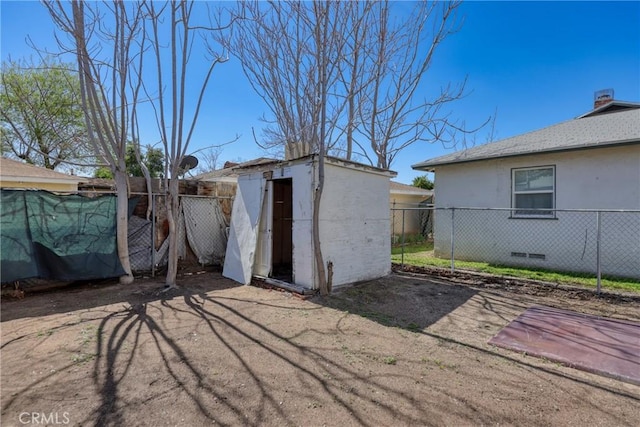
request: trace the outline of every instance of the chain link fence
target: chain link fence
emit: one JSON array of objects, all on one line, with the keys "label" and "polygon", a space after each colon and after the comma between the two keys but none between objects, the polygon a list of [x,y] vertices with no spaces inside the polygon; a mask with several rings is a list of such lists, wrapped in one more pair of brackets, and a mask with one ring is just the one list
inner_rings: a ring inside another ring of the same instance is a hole
[{"label": "chain link fence", "polygon": [[[403,248],[414,242],[426,242],[427,250],[432,248],[432,257],[449,260],[452,271],[456,268],[455,261],[472,261],[504,266],[541,269],[554,271],[591,274],[598,279],[603,275],[640,279],[640,210],[553,210],[518,212],[512,209],[488,208],[428,208],[392,208],[392,218],[394,225],[399,217],[402,224],[414,223],[418,218],[425,224],[432,224],[417,236],[414,229],[392,227],[392,247]],[[404,249],[400,249],[401,260],[404,264]]]},{"label": "chain link fence", "polygon": [[420,242],[432,237],[433,227],[433,205],[425,203],[398,203],[394,202],[390,204],[391,208],[391,226],[392,244],[398,244],[402,238],[405,243],[414,242]]}]

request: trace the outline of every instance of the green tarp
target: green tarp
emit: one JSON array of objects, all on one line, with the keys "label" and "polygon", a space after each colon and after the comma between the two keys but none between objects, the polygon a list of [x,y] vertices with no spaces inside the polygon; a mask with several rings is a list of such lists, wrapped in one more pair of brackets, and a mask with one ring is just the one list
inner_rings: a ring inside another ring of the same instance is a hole
[{"label": "green tarp", "polygon": [[117,277],[125,274],[117,255],[116,238],[116,196],[110,195],[93,198],[76,195],[57,195],[44,191],[3,190],[0,203],[1,279],[2,283],[31,278],[59,280],[80,280]]}]

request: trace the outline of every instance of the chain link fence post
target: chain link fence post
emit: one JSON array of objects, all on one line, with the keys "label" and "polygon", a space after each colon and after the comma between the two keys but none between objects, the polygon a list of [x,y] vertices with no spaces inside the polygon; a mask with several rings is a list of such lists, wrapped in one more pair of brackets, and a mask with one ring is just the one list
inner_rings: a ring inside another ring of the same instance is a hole
[{"label": "chain link fence post", "polygon": [[156,195],[152,193],[151,199],[152,203],[151,210],[151,224],[152,222],[151,232],[151,277],[155,279],[155,268],[156,262],[155,257],[156,247],[155,249],[156,229]]},{"label": "chain link fence post", "polygon": [[597,210],[596,215],[596,263],[597,285],[597,294],[600,295],[601,291],[601,212]]},{"label": "chain link fence post", "polygon": [[402,237],[401,248],[402,246],[401,253],[401,266],[404,270],[404,261],[405,241],[405,210],[403,207],[402,212]]},{"label": "chain link fence post", "polygon": [[396,202],[394,198],[391,209],[392,216],[391,227],[392,227],[391,234],[392,244],[395,244],[395,236],[396,236],[395,232],[396,208]]},{"label": "chain link fence post", "polygon": [[451,208],[451,261],[450,259],[451,265],[451,273],[455,272],[455,260],[454,253],[455,231],[455,208]]}]

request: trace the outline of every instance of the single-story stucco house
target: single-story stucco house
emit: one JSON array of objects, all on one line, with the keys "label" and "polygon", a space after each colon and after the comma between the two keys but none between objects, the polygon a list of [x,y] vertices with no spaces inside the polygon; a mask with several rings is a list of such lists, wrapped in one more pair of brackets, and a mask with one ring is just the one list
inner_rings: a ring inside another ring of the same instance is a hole
[{"label": "single-story stucco house", "polygon": [[36,166],[19,161],[3,157],[0,157],[0,188],[45,190],[56,192],[76,192],[78,189],[78,183],[84,180],[82,178],[61,173],[45,168]]},{"label": "single-story stucco house", "polygon": [[[432,203],[433,195],[433,190],[428,190],[409,185],[391,181],[390,184],[390,203],[392,223],[391,226],[391,233],[395,240],[399,240],[404,229],[405,235],[413,235],[422,233],[427,219],[424,210],[414,210],[418,208],[423,208]],[[399,209],[405,209],[403,218],[403,211]]]},{"label": "single-story stucco house", "polygon": [[[640,103],[612,101],[574,119],[535,131],[424,161],[411,166],[416,170],[435,172],[435,208],[507,208],[506,210],[481,213],[477,211],[455,211],[456,218],[475,215],[474,224],[466,229],[464,239],[455,240],[455,258],[572,271],[593,272],[596,254],[596,213],[560,212],[555,209],[616,210],[640,210]],[[640,213],[611,213],[602,213],[601,226],[604,251],[603,273],[640,278]],[[448,211],[437,211],[434,225],[435,255],[447,256],[451,249],[450,242],[451,216]]]},{"label": "single-story stucco house", "polygon": [[[313,231],[314,200],[319,178],[319,155],[313,154],[301,158],[237,167],[238,184],[233,206],[229,236],[223,271],[224,276],[244,284],[249,284],[253,276],[276,279],[294,286],[301,291],[318,289],[318,273],[315,265]],[[327,156],[324,162],[324,185],[318,215],[321,249],[327,271],[332,270],[332,287],[359,281],[386,276],[391,270],[390,253],[390,218],[388,205],[379,201],[388,200],[390,178],[396,176],[394,172]]]}]

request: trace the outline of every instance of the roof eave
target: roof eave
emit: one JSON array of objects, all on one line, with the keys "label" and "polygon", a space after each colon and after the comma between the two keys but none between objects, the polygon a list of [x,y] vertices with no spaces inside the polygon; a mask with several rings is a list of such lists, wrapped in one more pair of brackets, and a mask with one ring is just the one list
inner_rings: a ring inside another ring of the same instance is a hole
[{"label": "roof eave", "polygon": [[564,147],[546,150],[525,152],[501,155],[489,156],[485,156],[468,159],[455,159],[450,161],[436,162],[423,162],[412,165],[412,169],[421,171],[434,172],[436,167],[448,165],[490,160],[502,158],[506,158],[526,156],[541,154],[575,151],[615,146],[620,146],[638,144],[640,143],[640,139],[635,139],[620,141],[612,141],[598,144]]},{"label": "roof eave", "polygon": [[640,108],[640,103],[635,102],[623,101],[616,101],[614,100],[592,110],[588,112],[576,117],[576,119],[579,119],[595,115],[614,106],[619,106],[631,108]]},{"label": "roof eave", "polygon": [[[301,163],[318,161],[318,153],[311,153],[311,154],[297,158],[286,160],[276,160],[264,163],[234,167],[233,171],[239,174],[252,173],[256,171],[269,170],[278,167],[284,167]],[[367,165],[352,161],[325,155],[325,163],[331,164],[335,166],[339,166],[354,169],[359,169],[370,173],[379,174],[391,177],[397,176],[397,172],[391,170],[378,168],[373,166]]]},{"label": "roof eave", "polygon": [[38,183],[65,184],[77,184],[83,181],[81,179],[59,177],[61,178],[41,177],[17,176],[12,176],[0,175],[0,181],[11,182]]},{"label": "roof eave", "polygon": [[429,197],[433,195],[433,191],[420,192],[416,191],[404,190],[395,190],[391,189],[389,194],[402,195],[409,195],[425,197]]}]

